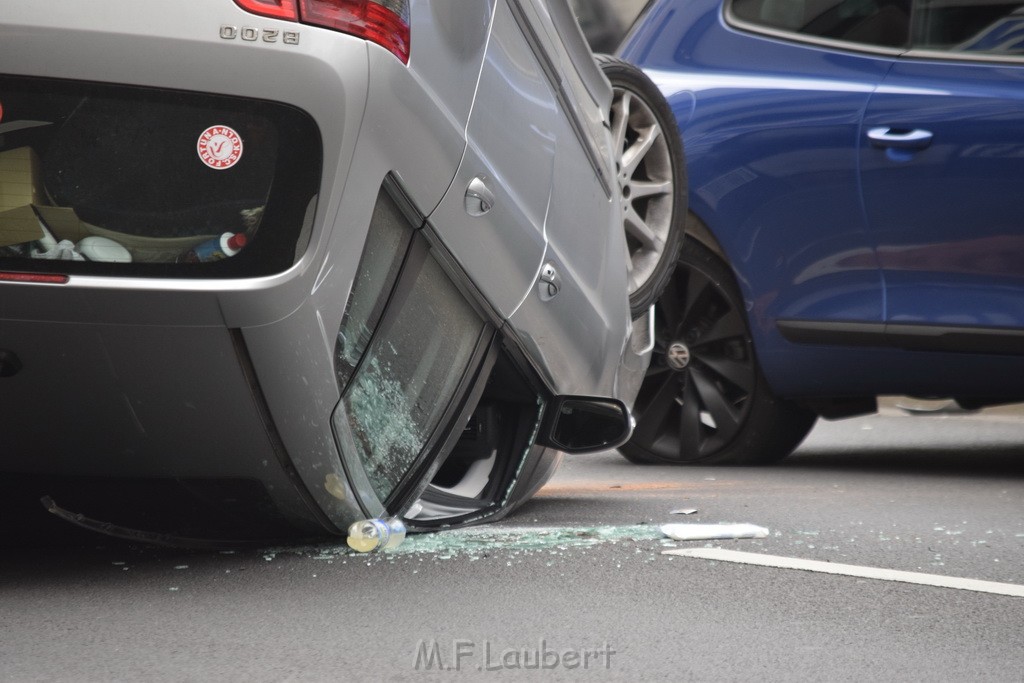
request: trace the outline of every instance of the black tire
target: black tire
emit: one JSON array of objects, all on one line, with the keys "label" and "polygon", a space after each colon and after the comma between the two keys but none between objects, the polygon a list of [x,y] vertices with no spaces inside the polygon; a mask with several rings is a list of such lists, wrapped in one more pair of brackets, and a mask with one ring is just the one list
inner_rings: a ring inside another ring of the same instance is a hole
[{"label": "black tire", "polygon": [[656,344],[650,366],[633,410],[637,423],[632,439],[619,450],[631,462],[710,465],[765,465],[783,459],[803,440],[815,422],[816,414],[792,402],[773,395],[758,366],[741,296],[730,268],[709,249],[694,239],[686,239],[675,274],[656,307]]},{"label": "black tire", "polygon": [[630,309],[635,320],[657,300],[672,275],[683,239],[688,196],[683,144],[675,118],[665,98],[646,74],[634,65],[608,55],[596,55],[596,61],[613,86],[614,95],[611,113],[611,127],[615,146],[617,187],[622,194],[623,220],[628,252]]}]

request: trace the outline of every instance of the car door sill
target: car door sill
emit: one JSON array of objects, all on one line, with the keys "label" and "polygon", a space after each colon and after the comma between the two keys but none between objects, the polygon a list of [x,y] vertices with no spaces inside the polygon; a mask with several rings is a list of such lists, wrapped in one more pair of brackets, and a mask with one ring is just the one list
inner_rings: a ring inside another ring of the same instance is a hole
[{"label": "car door sill", "polygon": [[799,344],[833,345],[866,347],[893,348],[905,350],[1010,355],[1024,355],[1024,331],[1017,329],[985,327],[898,323],[853,322],[849,321],[819,321],[792,319],[781,319],[776,322],[777,329],[788,341]]}]

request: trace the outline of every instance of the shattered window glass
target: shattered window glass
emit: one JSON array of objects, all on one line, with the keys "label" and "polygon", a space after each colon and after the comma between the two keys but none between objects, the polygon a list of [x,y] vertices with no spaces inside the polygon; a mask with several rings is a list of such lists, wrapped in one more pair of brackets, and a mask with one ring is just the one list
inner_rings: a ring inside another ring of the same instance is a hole
[{"label": "shattered window glass", "polygon": [[333,418],[342,448],[349,444],[356,450],[374,491],[382,501],[388,498],[417,459],[452,401],[465,374],[483,329],[484,324],[433,259],[427,257],[399,314],[385,322],[349,385]]},{"label": "shattered window glass", "polygon": [[411,228],[390,196],[382,190],[375,207],[370,230],[335,345],[335,367],[340,389],[346,388],[359,361],[362,357],[379,322],[411,239]]}]

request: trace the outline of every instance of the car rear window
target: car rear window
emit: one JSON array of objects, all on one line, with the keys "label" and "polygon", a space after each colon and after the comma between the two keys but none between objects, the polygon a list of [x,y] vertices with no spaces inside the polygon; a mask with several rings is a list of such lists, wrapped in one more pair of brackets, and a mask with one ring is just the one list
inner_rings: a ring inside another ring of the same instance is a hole
[{"label": "car rear window", "polygon": [[731,0],[728,16],[749,28],[763,28],[811,37],[844,41],[871,47],[908,48],[957,53],[964,55],[1024,55],[1024,3],[1014,0]]},{"label": "car rear window", "polygon": [[0,269],[150,277],[244,277],[270,274],[290,268],[306,248],[321,170],[321,145],[318,129],[310,117],[294,107],[272,102],[185,92],[0,76]]},{"label": "car rear window", "polygon": [[914,47],[932,50],[981,54],[1024,55],[1024,3],[1000,1],[991,2],[964,0],[917,0],[914,7],[913,24]]},{"label": "car rear window", "polygon": [[797,33],[810,37],[838,40],[876,47],[901,47],[907,45],[909,36],[911,0],[733,0],[730,9],[733,17],[753,25]]}]

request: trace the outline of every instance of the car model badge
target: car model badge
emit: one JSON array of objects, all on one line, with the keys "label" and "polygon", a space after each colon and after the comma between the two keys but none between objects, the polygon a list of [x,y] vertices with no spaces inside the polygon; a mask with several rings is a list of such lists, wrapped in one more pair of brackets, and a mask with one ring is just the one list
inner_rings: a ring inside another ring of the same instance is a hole
[{"label": "car model badge", "polygon": [[265,43],[275,43],[280,42],[287,45],[299,45],[300,35],[298,31],[283,31],[276,29],[260,29],[253,27],[240,27],[232,25],[221,25],[219,32],[220,38],[227,40],[234,40],[238,38],[247,42],[255,42],[260,40]]},{"label": "car model badge", "polygon": [[689,364],[691,359],[691,355],[687,346],[681,342],[674,342],[668,348],[666,352],[666,359],[668,364],[672,369],[680,371],[685,369]]},{"label": "car model badge", "polygon": [[218,170],[223,170],[234,166],[241,158],[243,147],[241,138],[235,130],[227,126],[218,125],[207,128],[200,136],[197,145],[197,150],[200,158],[208,167]]}]

